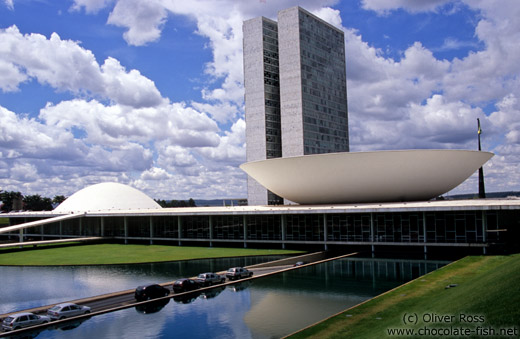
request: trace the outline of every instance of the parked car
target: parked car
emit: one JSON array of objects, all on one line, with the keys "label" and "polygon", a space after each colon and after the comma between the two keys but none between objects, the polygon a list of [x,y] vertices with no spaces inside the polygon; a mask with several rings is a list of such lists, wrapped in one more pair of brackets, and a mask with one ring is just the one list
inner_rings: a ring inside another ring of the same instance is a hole
[{"label": "parked car", "polygon": [[199,285],[204,286],[210,286],[214,284],[224,283],[226,279],[226,277],[225,276],[214,273],[202,273],[198,275],[198,276],[195,280]]},{"label": "parked car", "polygon": [[87,306],[82,306],[72,303],[63,303],[54,306],[47,311],[47,315],[53,320],[61,319],[90,313],[91,308]]},{"label": "parked car", "polygon": [[137,301],[141,301],[146,300],[157,298],[169,295],[170,294],[170,290],[169,289],[164,287],[157,284],[148,284],[150,285],[146,285],[138,286],[135,291],[134,296]]},{"label": "parked car", "polygon": [[178,293],[183,292],[192,291],[200,288],[200,286],[195,280],[187,278],[183,278],[175,281],[173,285],[173,289],[174,293]]},{"label": "parked car", "polygon": [[44,323],[48,323],[50,320],[50,318],[46,316],[42,316],[27,312],[13,314],[5,318],[2,323],[2,330],[5,331],[15,330],[32,326],[38,325]]},{"label": "parked car", "polygon": [[253,276],[253,272],[241,267],[232,267],[234,268],[229,268],[227,272],[226,273],[226,277],[230,280],[240,279],[244,278],[251,277]]}]

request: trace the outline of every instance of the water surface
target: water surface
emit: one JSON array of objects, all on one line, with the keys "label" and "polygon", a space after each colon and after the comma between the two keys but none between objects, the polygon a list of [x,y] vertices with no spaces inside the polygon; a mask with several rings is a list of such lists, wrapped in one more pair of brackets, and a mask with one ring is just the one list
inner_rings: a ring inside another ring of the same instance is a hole
[{"label": "water surface", "polygon": [[[151,309],[133,308],[94,317],[72,326],[69,330],[49,329],[38,334],[37,338],[173,338],[279,338],[312,324],[439,267],[447,263],[418,260],[399,260],[347,258],[253,280],[251,283],[245,282],[201,294],[183,302],[171,299],[168,303]],[[202,261],[170,264],[152,264],[133,266],[57,268],[19,268],[10,272],[12,276],[25,277],[40,274],[44,283],[38,290],[44,294],[33,298],[47,301],[56,299],[55,282],[64,279],[66,286],[64,300],[67,294],[76,295],[75,289],[82,285],[89,293],[124,286],[131,289],[140,281],[169,281],[176,277],[193,275],[203,271],[216,271],[236,264],[230,261],[220,262],[218,258],[216,262]],[[8,308],[17,308],[24,303],[12,297]],[[0,276],[4,277],[4,268],[0,268]],[[12,292],[16,292],[16,288],[12,286]]]}]

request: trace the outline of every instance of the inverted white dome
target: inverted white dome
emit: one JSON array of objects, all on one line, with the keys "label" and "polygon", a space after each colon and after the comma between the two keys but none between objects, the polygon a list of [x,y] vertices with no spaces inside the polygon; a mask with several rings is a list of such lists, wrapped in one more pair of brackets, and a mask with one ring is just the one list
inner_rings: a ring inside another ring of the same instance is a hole
[{"label": "inverted white dome", "polygon": [[55,212],[63,213],[113,210],[144,209],[151,209],[162,208],[155,201],[139,190],[123,184],[111,182],[106,182],[89,186],[75,193],[54,209]]},{"label": "inverted white dome", "polygon": [[288,200],[301,204],[350,203],[429,200],[447,192],[459,185],[494,155],[488,152],[461,150],[399,150],[395,151],[333,153],[269,159],[242,164],[240,168],[267,189]]}]

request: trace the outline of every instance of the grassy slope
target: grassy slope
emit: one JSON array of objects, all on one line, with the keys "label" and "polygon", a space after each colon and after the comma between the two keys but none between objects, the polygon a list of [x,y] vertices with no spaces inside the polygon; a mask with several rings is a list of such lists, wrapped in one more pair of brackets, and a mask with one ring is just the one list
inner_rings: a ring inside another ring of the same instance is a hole
[{"label": "grassy slope", "polygon": [[5,250],[0,250],[0,265],[84,265],[152,262],[184,260],[208,258],[265,255],[302,253],[297,251],[230,248],[181,247],[175,246],[149,245],[94,244],[96,245],[87,245],[52,247],[30,250],[9,251]]},{"label": "grassy slope", "polygon": [[[468,257],[422,277],[410,283],[344,312],[319,324],[309,328],[291,337],[296,338],[316,337],[323,338],[368,338],[387,337],[387,328],[411,328],[402,322],[403,314],[417,314],[419,321],[415,329],[438,326],[444,327],[455,326],[475,329],[478,325],[486,327],[492,326],[496,329],[516,327],[520,332],[520,254],[507,256]],[[457,321],[450,323],[440,323],[436,325],[423,322],[423,315],[428,313],[434,313],[438,315],[453,315]],[[458,318],[462,315],[479,315],[484,317],[484,323],[461,323]],[[457,287],[446,289],[448,284],[458,284]]]}]

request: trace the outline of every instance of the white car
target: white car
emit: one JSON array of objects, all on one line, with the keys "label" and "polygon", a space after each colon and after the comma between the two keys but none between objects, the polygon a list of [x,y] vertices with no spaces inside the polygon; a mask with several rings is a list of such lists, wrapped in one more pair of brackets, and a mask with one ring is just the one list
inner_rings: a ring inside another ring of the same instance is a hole
[{"label": "white car", "polygon": [[54,306],[47,311],[47,315],[53,320],[61,319],[90,313],[91,308],[87,306],[83,306],[72,303],[61,303],[63,304],[58,304]]},{"label": "white car", "polygon": [[50,320],[50,318],[46,316],[42,316],[36,315],[32,313],[26,312],[21,312],[23,313],[18,313],[10,315],[5,318],[2,323],[2,330],[5,331],[15,330],[27,327],[38,325],[44,323],[48,323]]},{"label": "white car", "polygon": [[239,267],[234,267],[229,269],[226,273],[226,277],[230,280],[242,279],[243,278],[252,277],[254,273],[250,271],[245,268]]},{"label": "white car", "polygon": [[199,285],[204,286],[210,286],[214,284],[224,283],[226,279],[226,277],[225,276],[213,273],[202,273],[198,275],[198,276],[195,280]]}]

